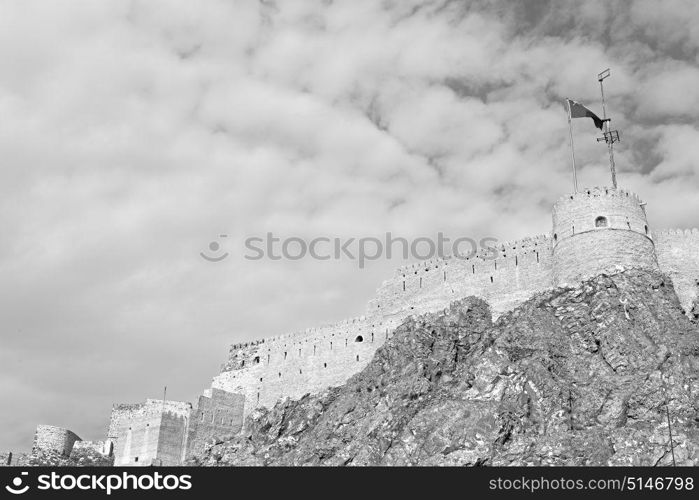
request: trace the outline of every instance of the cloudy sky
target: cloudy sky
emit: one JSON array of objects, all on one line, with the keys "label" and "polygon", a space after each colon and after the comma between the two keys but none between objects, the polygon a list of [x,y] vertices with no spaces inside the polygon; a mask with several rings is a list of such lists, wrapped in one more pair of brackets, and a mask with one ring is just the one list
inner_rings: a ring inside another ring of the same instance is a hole
[{"label": "cloudy sky", "polygon": [[[606,89],[613,125],[623,133],[617,156],[620,185],[638,192],[647,202],[652,228],[699,226],[699,4],[693,0],[613,2],[601,1],[514,2],[373,0],[321,1],[56,1],[0,0],[0,450],[28,449],[37,423],[67,426],[86,439],[104,438],[111,404],[161,396],[165,384],[170,398],[193,401],[217,372],[230,343],[259,338],[363,313],[366,301],[400,261],[380,259],[360,270],[352,260],[245,260],[243,239],[270,231],[282,237],[363,237],[391,233],[408,238],[445,234],[507,240],[549,231],[551,203],[571,189],[568,131],[562,100],[569,96],[601,112],[597,72],[612,68]],[[608,185],[607,153],[589,119],[573,121],[581,185]],[[229,257],[215,264],[199,257],[214,240]]]}]

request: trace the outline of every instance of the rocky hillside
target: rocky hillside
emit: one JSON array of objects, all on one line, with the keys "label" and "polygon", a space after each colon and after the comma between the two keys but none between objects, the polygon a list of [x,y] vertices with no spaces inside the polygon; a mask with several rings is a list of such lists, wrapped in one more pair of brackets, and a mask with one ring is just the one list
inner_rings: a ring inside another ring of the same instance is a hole
[{"label": "rocky hillside", "polygon": [[488,304],[472,297],[453,303],[448,310],[407,320],[378,352],[368,366],[342,386],[296,401],[283,401],[270,410],[256,411],[247,418],[243,435],[212,445],[191,464],[207,465],[672,465],[672,457],[668,427],[668,412],[671,423],[676,464],[697,465],[699,450],[699,383],[699,327],[681,309],[670,282],[661,275],[630,270],[611,275],[601,275],[575,288],[562,288],[538,295],[492,324]]}]

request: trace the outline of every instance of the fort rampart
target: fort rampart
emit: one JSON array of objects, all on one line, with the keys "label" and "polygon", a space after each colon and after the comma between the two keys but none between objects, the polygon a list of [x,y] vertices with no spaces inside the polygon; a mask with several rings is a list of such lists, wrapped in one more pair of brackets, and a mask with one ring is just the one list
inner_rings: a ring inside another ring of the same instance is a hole
[{"label": "fort rampart", "polygon": [[38,425],[36,431],[33,444],[33,450],[53,451],[65,456],[69,456],[76,441],[80,441],[80,438],[73,432],[67,429],[48,425]]},{"label": "fort rampart", "polygon": [[648,225],[645,205],[638,196],[628,190],[607,188],[591,188],[560,198],[553,208],[551,234],[496,244],[471,257],[458,256],[421,262],[399,268],[392,278],[382,283],[373,299],[368,303],[366,315],[333,324],[244,344],[233,345],[219,375],[213,378],[212,387],[245,396],[245,414],[259,406],[269,407],[285,397],[295,398],[341,384],[364,367],[398,324],[409,316],[444,309],[452,301],[468,296],[479,296],[490,304],[495,318],[512,309],[537,293],[559,285],[574,284],[587,277],[607,271],[629,268],[661,269],[672,278],[685,311],[696,298],[699,284],[699,231],[662,231],[654,235]]}]

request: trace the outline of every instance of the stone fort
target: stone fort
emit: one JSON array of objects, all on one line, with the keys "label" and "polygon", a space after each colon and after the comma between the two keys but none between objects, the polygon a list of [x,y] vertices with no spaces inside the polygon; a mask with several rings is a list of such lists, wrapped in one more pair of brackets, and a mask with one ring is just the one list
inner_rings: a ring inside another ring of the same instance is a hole
[{"label": "stone fort", "polygon": [[[226,361],[196,405],[176,401],[148,400],[144,403],[114,405],[107,440],[114,448],[115,465],[177,465],[212,441],[240,432],[244,418],[257,408],[270,407],[283,398],[295,399],[342,384],[352,375],[363,369],[400,323],[409,316],[442,310],[455,300],[470,296],[479,296],[489,303],[495,317],[511,310],[535,294],[556,287],[576,284],[584,279],[601,273],[632,268],[660,270],[672,279],[681,305],[688,314],[699,295],[699,233],[697,229],[652,231],[647,222],[646,206],[636,194],[623,189],[603,187],[581,190],[560,198],[552,208],[552,233],[496,245],[469,258],[457,256],[420,262],[400,268],[378,288],[376,295],[368,303],[365,315],[336,323],[231,346]],[[72,437],[62,435],[53,448],[66,449]]]},{"label": "stone fort", "polygon": [[365,315],[336,323],[232,346],[219,374],[213,378],[212,387],[244,396],[244,415],[259,407],[270,407],[283,398],[297,398],[341,384],[365,366],[398,325],[409,316],[442,310],[455,300],[469,296],[479,296],[490,304],[495,317],[511,310],[535,294],[551,288],[576,284],[586,278],[608,271],[633,268],[660,270],[672,279],[682,307],[688,313],[699,293],[699,230],[668,230],[653,232],[647,222],[646,205],[637,195],[624,189],[603,187],[585,189],[561,198],[553,205],[551,233],[497,245],[470,258],[454,257],[424,261],[397,269],[392,278],[382,283],[373,299],[369,301]]}]

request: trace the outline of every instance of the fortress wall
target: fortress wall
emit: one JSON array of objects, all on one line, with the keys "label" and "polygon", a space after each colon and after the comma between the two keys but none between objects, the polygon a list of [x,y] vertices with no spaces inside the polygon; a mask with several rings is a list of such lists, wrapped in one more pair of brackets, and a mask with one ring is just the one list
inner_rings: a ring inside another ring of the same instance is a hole
[{"label": "fortress wall", "polygon": [[308,393],[313,393],[344,383],[349,377],[363,368],[373,356],[375,351],[385,340],[380,323],[369,323],[365,317],[309,330],[296,334],[276,337],[257,344],[233,346],[227,362],[219,375],[214,378],[212,388],[246,395],[245,414],[258,406],[273,406],[277,401],[286,397],[297,399]]},{"label": "fortress wall", "polygon": [[212,440],[226,437],[238,433],[242,428],[245,399],[244,395],[231,393],[218,389],[211,389],[199,398],[197,409],[192,412],[189,423],[186,456],[202,453],[206,443]]},{"label": "fortress wall", "polygon": [[[191,407],[190,403],[167,401],[148,399],[145,403],[133,404],[113,405],[109,431],[109,437],[114,443],[115,465],[152,465],[158,457],[158,446],[164,414],[169,414],[181,418],[188,417]],[[175,417],[166,417],[165,426],[176,427],[171,421]],[[167,448],[164,453],[169,457]]]},{"label": "fortress wall", "polygon": [[657,261],[646,218],[645,210],[641,201],[635,194],[628,191],[610,188],[592,188],[561,198],[553,207],[553,226],[554,284],[571,284],[604,271],[618,267],[628,268],[635,267],[650,269],[657,269]]},{"label": "fortress wall", "polygon": [[314,393],[345,383],[349,377],[363,369],[390,334],[407,316],[445,309],[452,301],[471,295],[483,297],[491,304],[496,315],[511,309],[534,294],[551,286],[551,261],[550,240],[546,235],[519,241],[500,244],[495,250],[496,257],[489,260],[479,256],[468,259],[440,259],[402,268],[392,280],[384,283],[377,293],[376,299],[369,303],[367,316],[247,344],[237,344],[232,347],[219,375],[213,379],[212,388],[243,394],[245,398],[245,414],[258,406],[272,407],[278,400],[288,397],[297,399],[308,393]]},{"label": "fortress wall", "polygon": [[384,323],[392,326],[411,314],[420,314],[445,308],[451,301],[471,295],[479,296],[489,301],[496,316],[514,307],[533,294],[551,286],[551,242],[549,236],[539,236],[518,241],[498,244],[492,253],[483,252],[479,255],[469,258],[452,258],[427,262],[401,268],[392,279],[384,282],[377,292],[376,298],[369,303],[368,310],[381,315]]},{"label": "fortress wall", "polygon": [[105,456],[111,456],[113,452],[113,443],[108,440],[105,441],[99,440],[97,441],[76,441],[73,446],[72,450],[73,452],[81,450],[91,450],[95,452],[99,453]]},{"label": "fortress wall", "polygon": [[660,269],[671,277],[677,294],[685,311],[691,310],[692,303],[699,298],[699,229],[690,230],[672,230],[662,231],[654,234],[655,248]]},{"label": "fortress wall", "polygon": [[165,466],[173,466],[180,465],[183,461],[185,457],[185,453],[189,415],[175,412],[166,411],[162,416],[159,427],[156,457],[152,465]]},{"label": "fortress wall", "polygon": [[65,456],[69,456],[73,448],[75,442],[81,440],[78,436],[70,430],[58,427],[47,425],[38,425],[36,431],[33,444],[33,450],[55,451]]},{"label": "fortress wall", "polygon": [[557,285],[577,283],[583,279],[620,267],[653,269],[658,267],[655,255],[653,241],[649,238],[630,231],[609,229],[590,232],[568,238],[558,243],[554,266],[556,270]]},{"label": "fortress wall", "polygon": [[602,216],[606,218],[609,228],[629,230],[642,234],[650,234],[647,224],[646,214],[640,198],[634,193],[626,190],[598,187],[585,189],[577,193],[565,196],[559,199],[553,207],[553,231],[559,241],[571,236],[584,232],[598,229],[595,223],[597,217]]}]

